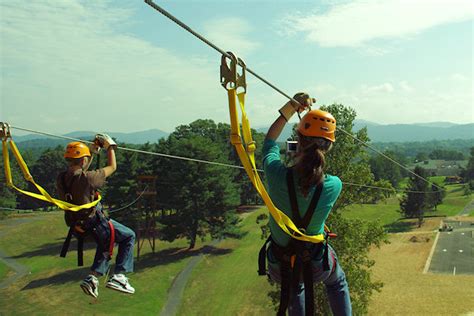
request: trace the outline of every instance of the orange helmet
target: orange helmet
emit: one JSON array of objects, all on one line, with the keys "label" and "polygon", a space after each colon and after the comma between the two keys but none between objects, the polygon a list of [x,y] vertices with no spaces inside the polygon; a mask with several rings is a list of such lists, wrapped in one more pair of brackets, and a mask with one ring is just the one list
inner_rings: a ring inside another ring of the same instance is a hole
[{"label": "orange helmet", "polygon": [[335,118],[328,112],[320,110],[311,110],[302,118],[297,127],[297,129],[301,134],[305,136],[316,137],[321,137],[331,141],[331,142],[335,142],[335,138],[336,122]]},{"label": "orange helmet", "polygon": [[80,142],[72,142],[67,145],[66,150],[64,154],[64,158],[81,158],[86,156],[90,157],[91,156],[89,148],[84,143]]}]

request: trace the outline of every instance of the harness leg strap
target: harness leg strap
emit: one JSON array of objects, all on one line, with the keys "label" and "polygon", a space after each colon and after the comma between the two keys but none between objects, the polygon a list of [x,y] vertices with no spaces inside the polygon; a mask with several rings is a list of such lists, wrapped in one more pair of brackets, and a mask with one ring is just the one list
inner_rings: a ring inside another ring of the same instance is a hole
[{"label": "harness leg strap", "polygon": [[60,257],[66,257],[67,252],[69,248],[70,242],[73,234],[73,230],[74,228],[72,225],[69,229],[66,239],[65,239],[60,253]]},{"label": "harness leg strap", "polygon": [[303,263],[303,275],[305,290],[305,314],[308,315],[313,316],[315,311],[314,310],[314,299],[313,278],[312,265],[311,260],[308,261]]},{"label": "harness leg strap", "polygon": [[279,308],[277,314],[277,316],[285,316],[289,304],[290,288],[290,263],[288,262],[281,262],[280,270],[281,282],[280,303]]},{"label": "harness leg strap", "polygon": [[261,248],[259,252],[258,263],[258,275],[263,276],[261,275],[266,275],[266,266],[267,246],[270,241],[271,241],[271,237],[268,237],[267,239]]},{"label": "harness leg strap", "polygon": [[78,266],[83,266],[83,250],[84,238],[81,236],[77,236],[78,245],[77,248],[78,262]]}]

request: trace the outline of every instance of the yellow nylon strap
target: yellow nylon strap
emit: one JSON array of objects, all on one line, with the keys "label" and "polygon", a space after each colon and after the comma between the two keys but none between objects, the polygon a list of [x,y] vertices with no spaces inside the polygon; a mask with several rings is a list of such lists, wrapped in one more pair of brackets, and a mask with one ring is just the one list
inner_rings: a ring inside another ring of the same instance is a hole
[{"label": "yellow nylon strap", "polygon": [[11,173],[9,157],[8,149],[7,144],[5,139],[3,139],[2,142],[2,151],[4,163],[4,169],[6,182],[7,186],[11,187],[13,186]]},{"label": "yellow nylon strap", "polygon": [[[229,108],[231,125],[231,141],[235,148],[247,174],[255,188],[262,198],[268,208],[271,215],[282,230],[293,238],[314,243],[320,243],[324,241],[324,234],[314,235],[312,236],[303,234],[296,226],[289,217],[277,208],[276,208],[268,194],[256,168],[255,159],[255,144],[252,139],[250,125],[245,110],[245,93],[239,93],[237,96],[235,89],[228,89]],[[236,104],[236,96],[238,97],[242,113],[242,134],[248,150],[246,150],[242,144],[238,119],[238,114]]]},{"label": "yellow nylon strap", "polygon": [[71,211],[78,211],[82,209],[87,209],[95,206],[101,200],[101,196],[99,195],[98,199],[92,202],[86,204],[80,205],[76,205],[63,201],[53,198],[50,195],[46,190],[36,183],[30,173],[26,164],[13,140],[9,140],[10,147],[21,169],[26,180],[32,183],[42,195],[20,189],[14,185],[12,179],[9,155],[7,144],[7,142],[4,138],[2,141],[2,148],[6,181],[7,185],[24,194],[43,201],[49,202],[55,205],[64,210]]}]

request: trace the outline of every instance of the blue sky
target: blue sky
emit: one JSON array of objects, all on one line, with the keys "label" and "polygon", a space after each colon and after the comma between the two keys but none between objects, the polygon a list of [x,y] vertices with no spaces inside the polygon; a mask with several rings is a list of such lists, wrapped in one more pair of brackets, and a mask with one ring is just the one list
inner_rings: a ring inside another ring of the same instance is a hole
[{"label": "blue sky", "polygon": [[[342,103],[355,109],[359,118],[383,124],[446,121],[461,123],[474,123],[473,48],[473,30],[474,8],[471,0],[294,1],[155,1],[223,49],[232,51],[243,57],[248,66],[287,93],[307,91],[319,100],[317,104]],[[74,0],[16,1],[1,2],[0,40],[1,76],[0,120],[16,126],[56,133],[80,130],[128,132],[156,128],[171,132],[177,125],[187,124],[198,118],[210,118],[220,122],[228,122],[226,93],[219,83],[219,54],[183,30],[141,1],[78,1]],[[249,75],[247,109],[252,126],[268,126],[275,119],[278,108],[287,100],[276,92]]]}]

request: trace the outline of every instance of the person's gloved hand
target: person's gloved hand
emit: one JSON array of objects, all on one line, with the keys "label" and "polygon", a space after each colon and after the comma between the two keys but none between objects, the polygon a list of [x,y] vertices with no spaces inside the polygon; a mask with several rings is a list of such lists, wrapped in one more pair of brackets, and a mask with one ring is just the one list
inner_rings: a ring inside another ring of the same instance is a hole
[{"label": "person's gloved hand", "polygon": [[279,111],[282,116],[288,121],[295,112],[301,112],[303,111],[312,105],[312,104],[317,101],[315,99],[310,97],[308,93],[302,92],[298,92],[300,93],[295,94],[293,98],[293,100],[288,101]]},{"label": "person's gloved hand", "polygon": [[300,92],[296,94],[295,94],[293,98],[295,100],[300,104],[293,105],[298,107],[296,109],[299,113],[307,108],[312,106],[312,104],[316,102],[316,99],[310,97],[309,94],[308,94],[304,92]]},{"label": "person's gloved hand", "polygon": [[98,141],[95,139],[93,143],[89,145],[89,149],[92,154],[98,154],[100,152],[100,148],[101,148]]},{"label": "person's gloved hand", "polygon": [[96,137],[96,139],[101,147],[106,149],[107,150],[112,146],[113,148],[117,147],[117,145],[115,141],[108,135],[106,134],[97,134]]}]

